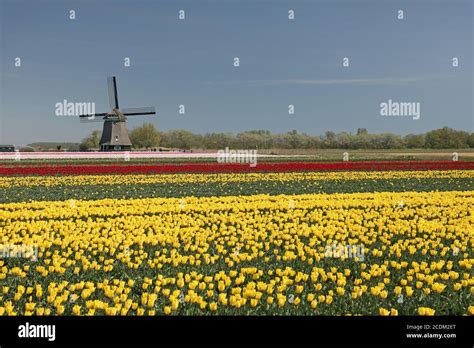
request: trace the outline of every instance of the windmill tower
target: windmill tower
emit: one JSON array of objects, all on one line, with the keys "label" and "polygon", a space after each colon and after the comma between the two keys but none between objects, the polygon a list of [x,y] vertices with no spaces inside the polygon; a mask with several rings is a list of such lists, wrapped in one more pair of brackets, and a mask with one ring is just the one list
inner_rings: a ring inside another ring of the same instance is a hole
[{"label": "windmill tower", "polygon": [[91,115],[79,115],[81,122],[104,122],[102,135],[100,141],[100,151],[130,151],[132,146],[126,126],[126,120],[128,116],[148,115],[152,115],[156,114],[154,107],[150,107],[132,108],[120,110],[118,99],[116,77],[114,76],[107,79],[108,83],[109,104],[112,110],[108,113],[102,113]]}]

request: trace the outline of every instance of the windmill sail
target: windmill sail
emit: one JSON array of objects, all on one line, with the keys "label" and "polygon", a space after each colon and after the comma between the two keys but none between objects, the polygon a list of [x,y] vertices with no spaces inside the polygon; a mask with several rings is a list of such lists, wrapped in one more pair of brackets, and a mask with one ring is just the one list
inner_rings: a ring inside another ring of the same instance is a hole
[{"label": "windmill sail", "polygon": [[140,107],[138,108],[127,108],[122,110],[122,111],[125,116],[144,115],[149,115],[156,114],[155,107]]},{"label": "windmill sail", "polygon": [[107,78],[108,86],[109,104],[112,109],[119,109],[118,97],[117,90],[116,78],[114,75],[113,77],[109,77]]},{"label": "windmill sail", "polygon": [[98,122],[102,122],[104,121],[104,117],[107,116],[107,113],[98,113],[100,114],[85,115],[81,115],[79,116],[80,120],[81,123]]}]

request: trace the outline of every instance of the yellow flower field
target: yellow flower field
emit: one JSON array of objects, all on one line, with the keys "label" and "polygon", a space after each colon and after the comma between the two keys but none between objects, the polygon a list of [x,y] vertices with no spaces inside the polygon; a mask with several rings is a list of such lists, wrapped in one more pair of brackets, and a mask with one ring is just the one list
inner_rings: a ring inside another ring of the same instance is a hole
[{"label": "yellow flower field", "polygon": [[330,180],[370,180],[393,179],[405,179],[409,178],[418,179],[443,178],[469,178],[474,179],[474,171],[470,170],[423,170],[421,171],[351,171],[329,172],[300,172],[278,173],[230,173],[208,174],[187,173],[179,174],[142,174],[116,175],[76,175],[52,176],[0,177],[0,187],[7,187],[18,186],[22,187],[37,186],[67,186],[90,185],[131,185],[171,183],[226,183],[233,182],[237,183],[261,181],[307,181]]},{"label": "yellow flower field", "polygon": [[5,252],[9,245],[36,246],[22,259],[0,260],[0,314],[9,315],[140,315],[205,314],[404,315],[473,314],[474,277],[473,273],[474,257],[472,250],[474,242],[473,215],[474,191],[451,191],[447,192],[427,192],[228,196],[224,197],[204,197],[44,201],[0,204],[0,240]]}]

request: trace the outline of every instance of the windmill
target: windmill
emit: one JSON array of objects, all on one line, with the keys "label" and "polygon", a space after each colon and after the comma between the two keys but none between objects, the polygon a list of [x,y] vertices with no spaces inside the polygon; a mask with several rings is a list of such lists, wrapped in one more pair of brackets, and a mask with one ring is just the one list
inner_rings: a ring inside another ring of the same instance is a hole
[{"label": "windmill", "polygon": [[150,107],[132,108],[120,110],[118,99],[116,77],[115,76],[107,78],[108,86],[109,104],[112,110],[107,113],[101,113],[90,115],[79,115],[81,122],[104,122],[102,135],[100,141],[100,151],[130,151],[132,144],[130,140],[126,126],[126,120],[128,116],[148,115],[152,115],[156,114],[155,107]]}]

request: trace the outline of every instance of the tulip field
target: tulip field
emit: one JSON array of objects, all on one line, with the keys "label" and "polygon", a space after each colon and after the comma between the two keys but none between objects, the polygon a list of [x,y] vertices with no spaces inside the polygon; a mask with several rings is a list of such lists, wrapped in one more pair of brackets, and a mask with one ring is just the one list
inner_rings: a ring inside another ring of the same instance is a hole
[{"label": "tulip field", "polygon": [[474,162],[400,162],[320,163],[260,163],[254,168],[241,164],[161,164],[41,165],[0,164],[0,315],[431,315],[474,315]]}]

